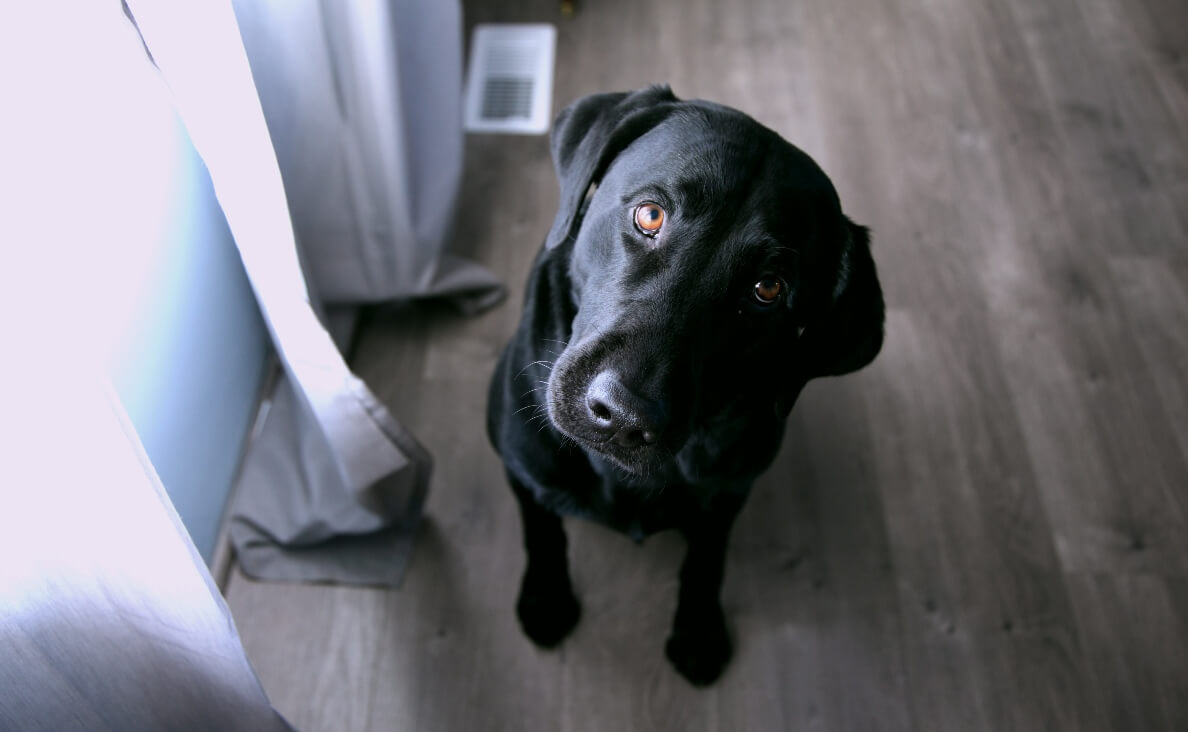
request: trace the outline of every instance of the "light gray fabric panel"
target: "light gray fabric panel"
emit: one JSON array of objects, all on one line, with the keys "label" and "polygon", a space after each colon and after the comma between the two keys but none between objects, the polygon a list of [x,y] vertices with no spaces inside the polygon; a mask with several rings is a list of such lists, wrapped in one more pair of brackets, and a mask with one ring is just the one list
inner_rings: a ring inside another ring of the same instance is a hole
[{"label": "light gray fabric panel", "polygon": [[291,208],[293,222],[313,291],[326,303],[374,303],[415,296],[454,296],[468,309],[479,309],[498,301],[505,291],[493,275],[473,262],[444,254],[452,228],[463,157],[463,138],[461,122],[462,34],[460,3],[451,1],[389,0],[338,2],[331,0],[234,0],[234,6]]}]

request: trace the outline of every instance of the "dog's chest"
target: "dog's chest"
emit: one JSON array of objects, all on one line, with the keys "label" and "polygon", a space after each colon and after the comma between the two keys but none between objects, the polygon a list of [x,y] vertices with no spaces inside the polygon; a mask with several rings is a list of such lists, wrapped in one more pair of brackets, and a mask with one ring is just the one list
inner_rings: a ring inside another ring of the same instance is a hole
[{"label": "dog's chest", "polygon": [[695,490],[684,483],[659,479],[643,484],[630,484],[614,477],[613,473],[603,475],[593,471],[592,480],[569,483],[568,488],[549,490],[537,500],[555,512],[596,522],[625,534],[638,542],[655,533],[680,526],[699,505]]}]

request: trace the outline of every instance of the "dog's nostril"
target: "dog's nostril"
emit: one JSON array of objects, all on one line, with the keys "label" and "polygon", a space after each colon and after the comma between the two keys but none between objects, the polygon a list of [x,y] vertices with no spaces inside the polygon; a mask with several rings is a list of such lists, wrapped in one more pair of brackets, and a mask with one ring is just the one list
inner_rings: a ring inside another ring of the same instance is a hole
[{"label": "dog's nostril", "polygon": [[602,402],[592,398],[589,403],[589,407],[592,414],[599,420],[605,422],[610,422],[612,418],[612,414],[609,408]]}]

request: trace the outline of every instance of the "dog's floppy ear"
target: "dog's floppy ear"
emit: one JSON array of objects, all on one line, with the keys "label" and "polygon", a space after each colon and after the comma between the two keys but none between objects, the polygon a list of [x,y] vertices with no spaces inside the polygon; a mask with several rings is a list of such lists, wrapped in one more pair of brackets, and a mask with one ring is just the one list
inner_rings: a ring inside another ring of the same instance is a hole
[{"label": "dog's floppy ear", "polygon": [[615,156],[636,139],[667,117],[679,102],[668,86],[653,86],[635,92],[600,94],[583,97],[563,110],[554,123],[550,141],[553,160],[560,185],[560,201],[556,217],[546,241],[546,247],[554,247],[572,234],[587,190],[592,183],[597,183]]},{"label": "dog's floppy ear", "polygon": [[847,239],[839,264],[839,272],[830,307],[821,315],[806,323],[796,346],[796,375],[791,381],[789,390],[777,402],[776,409],[783,417],[788,414],[805,383],[813,378],[840,375],[858,370],[873,361],[881,349],[884,335],[884,303],[874,261],[871,255],[868,230],[846,218],[844,222]]},{"label": "dog's floppy ear", "polygon": [[807,324],[801,340],[802,367],[807,378],[839,375],[858,370],[873,361],[881,348],[884,332],[884,301],[870,249],[869,230],[845,218],[848,242],[842,253],[832,307],[816,320]]}]

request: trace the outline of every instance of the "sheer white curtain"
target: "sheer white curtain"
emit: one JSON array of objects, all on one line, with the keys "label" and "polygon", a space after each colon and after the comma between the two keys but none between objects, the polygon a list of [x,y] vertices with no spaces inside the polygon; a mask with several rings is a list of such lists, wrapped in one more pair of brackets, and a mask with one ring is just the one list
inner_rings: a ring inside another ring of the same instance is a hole
[{"label": "sheer white curtain", "polygon": [[86,1],[7,4],[0,12],[0,79],[7,110],[0,124],[0,220],[4,220],[3,264],[0,268],[0,329],[6,342],[0,364],[0,706],[0,730],[284,730],[290,727],[272,708],[246,658],[231,616],[158,480],[107,379],[108,350],[117,337],[112,326],[130,299],[120,288],[120,270],[136,266],[137,247],[124,244],[137,233],[154,202],[136,197],[135,176],[153,164],[135,133],[155,129],[140,116],[165,111],[166,123],[174,120],[154,71],[119,3]]},{"label": "sheer white curtain", "polygon": [[26,363],[35,369],[8,369],[1,393],[0,432],[6,454],[0,465],[0,627],[0,730],[285,730],[291,727],[272,708],[247,659],[227,607],[180,522],[119,403],[94,366],[55,353],[52,365]]},{"label": "sheer white curtain", "polygon": [[[334,162],[308,171],[339,182],[323,187],[297,176],[288,193],[302,205],[319,202],[334,214],[339,196],[353,196],[346,229],[302,225],[298,235],[311,246],[311,259],[363,256],[364,288],[348,296],[343,271],[303,269],[282,178],[230,0],[64,0],[10,5],[0,11],[0,73],[7,111],[0,125],[0,201],[6,231],[0,277],[0,323],[6,342],[0,377],[0,729],[170,729],[268,730],[288,727],[270,705],[246,658],[228,611],[104,378],[105,351],[114,339],[110,314],[128,301],[115,275],[136,252],[120,245],[148,203],[123,196],[143,154],[131,134],[144,110],[173,105],[206,165],[285,369],[289,412],[278,411],[276,449],[252,452],[245,470],[254,480],[234,515],[240,563],[260,576],[394,584],[400,580],[399,548],[406,545],[427,488],[429,457],[348,368],[319,318],[317,298],[306,279],[352,303],[418,294],[467,293],[476,307],[499,297],[498,285],[477,268],[443,256],[462,144],[444,157],[414,143],[418,130],[447,124],[406,112],[367,112],[377,97],[350,83],[397,84],[404,98],[406,73],[369,76],[364,67],[335,71],[340,127],[326,131]],[[399,121],[399,136],[373,158],[361,139]],[[349,4],[399,27],[401,2]],[[374,55],[354,60],[412,71],[398,45]],[[283,132],[285,168],[310,140]],[[434,184],[418,185],[416,176],[436,164],[453,171]],[[424,30],[414,46],[433,46],[429,28]],[[456,104],[457,85],[436,92]],[[327,1],[323,19],[344,17]],[[392,190],[400,191],[390,211],[383,207]],[[281,113],[273,128],[295,122]]]}]

